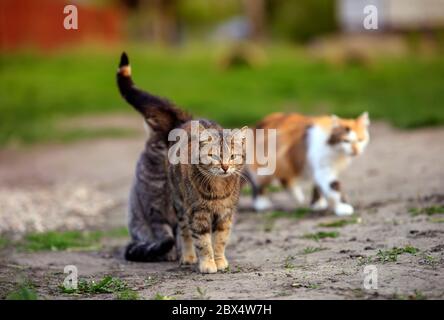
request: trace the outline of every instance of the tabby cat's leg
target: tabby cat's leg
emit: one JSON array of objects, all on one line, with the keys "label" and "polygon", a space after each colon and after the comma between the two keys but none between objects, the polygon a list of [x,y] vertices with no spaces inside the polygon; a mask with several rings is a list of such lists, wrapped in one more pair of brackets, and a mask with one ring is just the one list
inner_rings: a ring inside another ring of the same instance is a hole
[{"label": "tabby cat's leg", "polygon": [[200,272],[205,273],[213,273],[217,272],[217,268],[216,264],[214,260],[214,255],[212,246],[211,231],[211,213],[204,211],[197,211],[192,214],[190,223],[192,234],[194,241],[195,249],[196,247],[199,260],[199,268]]},{"label": "tabby cat's leg", "polygon": [[354,213],[353,207],[345,202],[341,194],[340,188],[340,184],[335,173],[330,170],[318,170],[315,174],[315,180],[316,184],[320,187],[321,191],[327,199],[331,205],[336,215],[341,216],[346,215],[350,215]]},{"label": "tabby cat's leg", "polygon": [[192,233],[190,229],[188,220],[187,216],[183,215],[179,215],[178,219],[180,231],[181,241],[181,263],[186,265],[190,264],[194,264],[197,262],[197,258],[193,242]]},{"label": "tabby cat's leg", "polygon": [[317,211],[322,211],[327,209],[328,207],[328,203],[326,199],[322,193],[320,189],[316,184],[313,188],[312,198],[311,202],[311,206],[312,210]]},{"label": "tabby cat's leg", "polygon": [[228,241],[232,224],[232,213],[230,213],[216,220],[213,229],[214,258],[218,270],[225,270],[228,266],[228,262],[225,256],[225,248]]}]

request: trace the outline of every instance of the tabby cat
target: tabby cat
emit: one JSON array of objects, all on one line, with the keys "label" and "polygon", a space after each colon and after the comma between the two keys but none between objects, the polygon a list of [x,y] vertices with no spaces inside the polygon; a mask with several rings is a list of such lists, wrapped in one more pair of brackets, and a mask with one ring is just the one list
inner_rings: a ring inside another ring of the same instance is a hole
[{"label": "tabby cat", "polygon": [[[168,136],[173,129],[181,129],[188,134],[186,143],[191,144],[195,138],[192,134],[192,118],[167,100],[154,96],[135,87],[131,78],[131,72],[127,55],[123,52],[117,75],[118,86],[123,97],[142,114],[146,122],[152,131],[138,162],[133,185],[130,193],[129,210],[129,228],[132,240],[125,250],[126,260],[139,261],[161,261],[177,259],[177,248],[181,249],[181,264],[193,264],[199,262],[199,270],[203,273],[212,273],[225,269],[228,265],[225,255],[225,247],[229,237],[233,216],[239,197],[240,179],[245,157],[244,139],[246,128],[229,134],[217,124],[207,120],[199,120],[199,133],[211,129],[212,134],[205,139],[198,139],[199,149],[209,144],[215,148],[210,149],[213,153],[201,154],[199,163],[191,164],[190,162],[173,164],[168,160],[168,151],[173,145],[174,141],[169,141]],[[235,135],[241,139],[234,139]]]},{"label": "tabby cat", "polygon": [[253,186],[253,192],[254,206],[257,211],[270,209],[271,203],[264,193],[266,187],[275,180],[279,181],[282,186],[287,189],[296,201],[302,203],[305,199],[300,187],[300,182],[307,179],[314,182],[313,195],[311,205],[314,210],[324,210],[330,208],[338,215],[351,215],[354,211],[353,207],[345,201],[338,179],[338,174],[347,167],[355,156],[361,155],[369,142],[369,114],[365,112],[356,119],[343,119],[333,116],[310,117],[294,113],[287,114],[281,113],[275,113],[265,117],[256,127],[260,129],[277,129],[276,169],[273,175],[266,175],[260,176],[256,174],[258,167],[256,163],[248,166],[247,171]]}]

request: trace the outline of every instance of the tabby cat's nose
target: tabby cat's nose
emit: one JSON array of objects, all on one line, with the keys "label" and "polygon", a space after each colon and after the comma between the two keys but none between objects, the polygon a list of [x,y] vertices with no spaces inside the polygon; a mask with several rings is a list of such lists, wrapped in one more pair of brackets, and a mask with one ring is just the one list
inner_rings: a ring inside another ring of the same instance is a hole
[{"label": "tabby cat's nose", "polygon": [[228,165],[224,164],[222,164],[221,167],[224,171],[225,172],[227,172],[228,168]]}]

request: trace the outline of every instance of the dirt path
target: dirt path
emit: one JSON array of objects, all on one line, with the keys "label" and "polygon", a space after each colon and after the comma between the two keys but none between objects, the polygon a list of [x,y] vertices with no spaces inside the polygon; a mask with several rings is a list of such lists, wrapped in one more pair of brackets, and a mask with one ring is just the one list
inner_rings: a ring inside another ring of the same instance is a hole
[{"label": "dirt path", "polygon": [[[31,279],[42,298],[83,298],[60,293],[59,286],[64,279],[63,269],[66,264],[76,265],[81,278],[99,278],[109,274],[123,279],[146,300],[158,293],[179,298],[241,299],[246,298],[264,299],[349,298],[444,298],[444,232],[443,215],[411,215],[409,208],[444,206],[444,128],[402,132],[381,123],[372,126],[372,140],[366,154],[355,162],[342,179],[349,199],[358,209],[357,218],[350,224],[340,227],[323,227],[319,224],[339,220],[330,214],[310,214],[301,219],[283,218],[270,219],[270,215],[247,212],[251,201],[247,196],[241,199],[242,212],[238,214],[227,253],[232,266],[229,272],[201,276],[191,268],[179,268],[177,263],[128,263],[121,258],[121,249],[127,239],[113,239],[98,251],[70,251],[24,253],[9,247],[0,251],[0,297],[13,288],[22,276]],[[0,151],[0,232],[68,228],[108,228],[125,225],[125,205],[135,163],[143,144],[143,134],[137,137],[109,141],[104,140],[67,146],[44,146],[25,151]],[[382,263],[378,251],[407,246],[418,248],[419,252],[398,254],[396,261]],[[376,265],[378,273],[378,290],[363,288],[364,267],[369,264]],[[338,232],[338,237],[315,240],[303,238],[306,234],[320,231]],[[293,207],[286,194],[275,193],[272,200],[280,207]],[[114,298],[114,294],[99,294],[87,298]]]}]

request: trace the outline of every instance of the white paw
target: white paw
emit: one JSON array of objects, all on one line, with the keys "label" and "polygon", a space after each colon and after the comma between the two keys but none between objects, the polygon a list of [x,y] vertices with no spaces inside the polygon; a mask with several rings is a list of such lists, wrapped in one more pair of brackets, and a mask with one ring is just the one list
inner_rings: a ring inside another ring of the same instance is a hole
[{"label": "white paw", "polygon": [[302,190],[299,186],[295,186],[291,188],[291,193],[294,198],[299,204],[303,204],[305,200],[305,198],[304,194]]},{"label": "white paw", "polygon": [[272,204],[270,200],[267,197],[263,196],[258,196],[254,201],[253,206],[256,211],[263,211],[268,210],[272,208]]},{"label": "white paw", "polygon": [[344,203],[340,203],[336,205],[334,210],[336,215],[340,216],[351,215],[354,213],[354,210],[352,206],[348,204]]},{"label": "white paw", "polygon": [[313,211],[323,211],[327,209],[328,207],[328,202],[325,198],[321,198],[313,204],[312,205],[311,207]]}]

